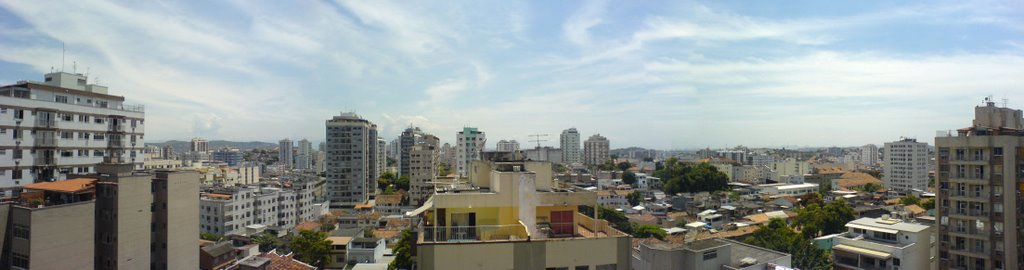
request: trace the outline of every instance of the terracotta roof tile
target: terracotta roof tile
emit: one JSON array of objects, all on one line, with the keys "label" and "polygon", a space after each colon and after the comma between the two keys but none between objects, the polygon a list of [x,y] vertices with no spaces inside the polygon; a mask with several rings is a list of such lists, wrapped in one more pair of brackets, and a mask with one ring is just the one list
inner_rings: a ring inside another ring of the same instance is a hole
[{"label": "terracotta roof tile", "polygon": [[26,189],[41,190],[65,193],[76,193],[94,189],[96,180],[91,178],[77,178],[51,182],[40,182],[26,185],[22,188]]}]

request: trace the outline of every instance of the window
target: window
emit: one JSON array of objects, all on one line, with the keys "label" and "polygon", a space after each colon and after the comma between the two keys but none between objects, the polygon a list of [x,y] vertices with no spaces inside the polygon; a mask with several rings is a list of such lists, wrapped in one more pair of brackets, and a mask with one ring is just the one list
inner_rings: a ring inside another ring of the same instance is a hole
[{"label": "window", "polygon": [[13,236],[16,237],[24,239],[29,239],[30,237],[30,228],[27,226],[22,225],[18,224],[14,224],[13,227]]},{"label": "window", "polygon": [[28,269],[29,267],[29,260],[27,255],[25,255],[17,253],[12,253],[12,261],[11,259],[12,266]]},{"label": "window", "polygon": [[14,118],[18,120],[20,120],[24,118],[24,110],[14,110]]},{"label": "window", "polygon": [[897,258],[893,258],[892,265],[895,266],[900,266],[900,259]]},{"label": "window", "polygon": [[94,120],[95,123],[98,124],[102,124],[104,123],[104,119],[100,117],[95,117]]},{"label": "window", "polygon": [[68,97],[66,96],[59,95],[55,95],[55,102],[62,103],[68,103]]},{"label": "window", "polygon": [[75,133],[67,131],[63,131],[59,134],[61,135],[61,139],[72,139],[74,138],[73,135]]},{"label": "window", "polygon": [[708,251],[703,253],[703,260],[709,260],[717,258],[717,250],[711,250],[713,251]]},{"label": "window", "polygon": [[584,265],[582,266],[577,266],[573,269],[576,270],[588,270],[591,268],[588,266]]},{"label": "window", "polygon": [[997,147],[992,149],[994,157],[995,156],[1002,156],[1003,154],[1003,148],[999,147]]},{"label": "window", "polygon": [[61,151],[61,157],[73,157],[73,152],[69,150],[64,150],[66,151]]},{"label": "window", "polygon": [[13,153],[12,158],[15,159],[21,159],[23,155],[23,150],[21,149],[13,149],[12,152]]},{"label": "window", "polygon": [[101,150],[95,150],[93,154],[93,156],[97,157],[101,157],[104,156],[104,152]]},{"label": "window", "polygon": [[81,114],[79,115],[78,116],[78,120],[79,122],[83,122],[88,123],[89,121],[89,116],[87,115]]},{"label": "window", "polygon": [[23,171],[19,169],[16,169],[12,171],[12,179],[18,180],[22,179],[22,173]]}]

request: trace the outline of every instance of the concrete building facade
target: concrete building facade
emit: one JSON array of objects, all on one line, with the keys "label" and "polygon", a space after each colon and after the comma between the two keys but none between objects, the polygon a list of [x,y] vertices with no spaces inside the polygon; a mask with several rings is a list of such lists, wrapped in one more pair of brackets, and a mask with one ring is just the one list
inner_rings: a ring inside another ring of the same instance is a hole
[{"label": "concrete building facade", "polygon": [[579,132],[574,128],[570,128],[562,131],[560,135],[560,149],[562,149],[562,161],[565,163],[570,165],[583,163],[583,153],[581,147],[581,137]]},{"label": "concrete building facade", "polygon": [[377,126],[371,122],[358,116],[354,113],[344,113],[326,121],[326,159],[327,193],[332,207],[352,206],[367,201],[371,193],[375,191],[378,177],[377,144]]},{"label": "concrete building facade", "polygon": [[464,127],[462,131],[459,131],[456,135],[457,139],[455,149],[456,147],[456,171],[461,176],[467,176],[470,163],[475,160],[480,160],[480,153],[484,150],[486,143],[486,137],[484,132],[480,131],[476,128],[470,127]]},{"label": "concrete building facade", "polygon": [[278,162],[282,165],[284,169],[290,169],[295,168],[294,149],[294,145],[291,140],[286,138],[279,141],[278,154]]},{"label": "concrete building facade", "polygon": [[95,166],[106,158],[116,155],[126,163],[134,164],[138,170],[143,168],[144,106],[125,104],[125,97],[108,94],[107,87],[88,83],[85,75],[60,72],[45,74],[45,81],[20,81],[15,84],[0,87],[0,188],[8,197],[16,187],[37,182],[63,180],[74,174],[87,174],[96,172]]},{"label": "concrete building facade", "polygon": [[931,225],[904,222],[898,219],[891,219],[887,217],[881,218],[861,218],[850,222],[846,224],[848,231],[837,236],[832,239],[833,261],[836,269],[935,269],[936,265],[934,255],[935,241]]},{"label": "concrete building facade", "polygon": [[928,164],[930,161],[928,144],[923,142],[917,142],[916,139],[905,138],[894,142],[888,142],[884,144],[884,152],[883,187],[893,192],[901,194],[910,194],[914,189],[920,192],[927,191],[929,179],[928,172]]},{"label": "concrete building facade", "polygon": [[497,144],[497,151],[508,152],[512,152],[519,151],[520,147],[520,144],[515,140],[500,140]]},{"label": "concrete building facade", "polygon": [[603,164],[610,159],[610,143],[608,139],[598,134],[594,134],[584,142],[584,164],[590,166],[595,166]]},{"label": "concrete building facade", "polygon": [[939,269],[1019,269],[1024,266],[1024,241],[1021,229],[1022,217],[1019,210],[1022,203],[1020,179],[1024,178],[1020,164],[1024,159],[1024,117],[1021,110],[999,107],[989,99],[983,105],[975,107],[975,117],[971,126],[953,131],[939,132],[935,140],[938,168],[936,173],[938,189],[936,207]]}]

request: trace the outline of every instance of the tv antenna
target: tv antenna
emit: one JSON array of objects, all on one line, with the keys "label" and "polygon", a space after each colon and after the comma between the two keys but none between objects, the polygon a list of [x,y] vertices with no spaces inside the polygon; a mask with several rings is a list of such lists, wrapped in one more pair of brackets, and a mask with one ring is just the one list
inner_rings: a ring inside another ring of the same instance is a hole
[{"label": "tv antenna", "polygon": [[544,139],[541,139],[541,137],[545,137],[549,135],[547,134],[532,134],[528,136],[534,139],[529,140],[529,142],[535,142],[537,143],[537,147],[539,150],[540,146],[541,148],[540,143],[548,140]]}]

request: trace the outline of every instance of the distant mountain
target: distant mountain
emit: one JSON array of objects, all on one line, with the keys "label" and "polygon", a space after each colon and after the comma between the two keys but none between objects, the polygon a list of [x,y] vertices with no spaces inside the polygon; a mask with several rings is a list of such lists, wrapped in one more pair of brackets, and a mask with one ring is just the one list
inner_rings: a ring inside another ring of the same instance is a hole
[{"label": "distant mountain", "polygon": [[[272,149],[278,147],[278,144],[273,143],[253,141],[247,142],[239,142],[219,140],[213,140],[208,142],[212,151],[224,147],[237,148],[244,151],[246,150],[259,149]],[[170,140],[172,141],[160,142],[146,142],[146,145],[156,146],[161,148],[167,145],[171,145],[175,150],[175,152],[182,152],[187,151],[190,147],[191,141],[186,141]]]}]

